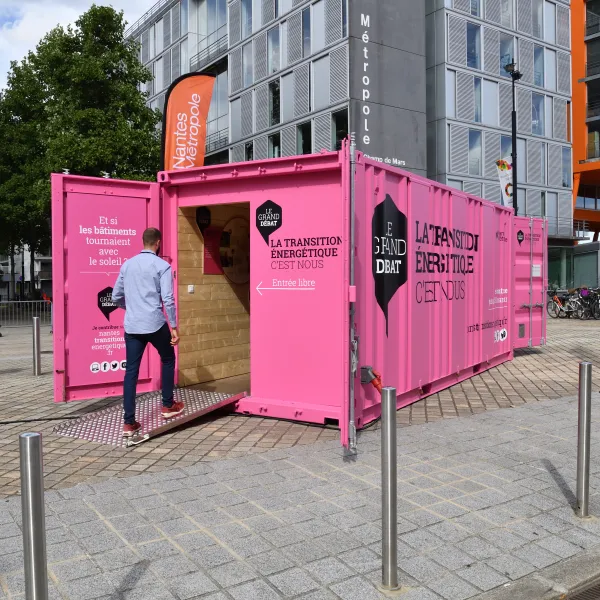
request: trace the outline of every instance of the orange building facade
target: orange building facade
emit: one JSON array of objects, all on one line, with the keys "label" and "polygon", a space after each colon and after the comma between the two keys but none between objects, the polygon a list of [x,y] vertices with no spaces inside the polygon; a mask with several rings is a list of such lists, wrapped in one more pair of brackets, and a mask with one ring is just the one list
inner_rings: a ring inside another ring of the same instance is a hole
[{"label": "orange building facade", "polygon": [[594,241],[598,240],[600,232],[600,0],[571,0],[572,70],[572,136],[573,158],[573,218],[580,230],[589,231]]}]

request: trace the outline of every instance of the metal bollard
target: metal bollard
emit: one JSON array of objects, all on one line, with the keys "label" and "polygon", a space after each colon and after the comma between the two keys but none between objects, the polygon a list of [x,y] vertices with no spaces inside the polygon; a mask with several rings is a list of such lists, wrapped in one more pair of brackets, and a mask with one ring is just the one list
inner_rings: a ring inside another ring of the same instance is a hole
[{"label": "metal bollard", "polygon": [[577,464],[576,513],[579,517],[587,517],[589,505],[589,489],[590,455],[591,413],[592,364],[588,362],[581,362],[579,366],[579,410],[578,433]]},{"label": "metal bollard", "polygon": [[23,524],[23,538],[25,581],[25,600],[48,600],[45,514],[43,468],[42,447],[42,436],[37,433],[24,433],[19,436],[22,510]]},{"label": "metal bollard", "polygon": [[385,387],[382,391],[382,449],[382,584],[381,589],[388,591],[398,590],[397,559],[397,449],[396,426],[396,388]]},{"label": "metal bollard", "polygon": [[33,317],[33,375],[37,376],[41,375],[41,350],[40,327],[40,317]]}]

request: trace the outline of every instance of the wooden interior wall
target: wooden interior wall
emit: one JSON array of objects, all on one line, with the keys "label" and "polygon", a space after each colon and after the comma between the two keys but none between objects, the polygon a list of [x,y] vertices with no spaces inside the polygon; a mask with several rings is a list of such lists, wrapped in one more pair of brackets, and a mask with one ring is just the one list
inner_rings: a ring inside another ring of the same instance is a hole
[{"label": "wooden interior wall", "polygon": [[[179,235],[178,274],[180,344],[179,351],[179,385],[191,385],[250,373],[249,316],[249,284],[235,286],[223,275],[204,275],[204,240],[195,220],[196,208],[184,208],[179,211],[178,228]],[[249,220],[249,205],[211,205],[211,225],[222,227],[233,217],[242,216]],[[188,286],[193,284],[196,288],[193,294],[188,293]]]}]

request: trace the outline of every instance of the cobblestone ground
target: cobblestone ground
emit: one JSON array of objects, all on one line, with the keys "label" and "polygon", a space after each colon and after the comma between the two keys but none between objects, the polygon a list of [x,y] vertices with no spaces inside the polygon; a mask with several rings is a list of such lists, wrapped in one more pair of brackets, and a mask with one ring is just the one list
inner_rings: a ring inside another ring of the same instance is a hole
[{"label": "cobblestone ground", "polygon": [[[187,466],[46,492],[47,551],[51,600],[280,600],[386,600],[375,587],[381,580],[381,455],[379,431],[361,433],[357,458],[346,461],[336,440]],[[537,584],[547,592],[553,584],[539,571],[600,548],[600,520],[575,518],[572,508],[576,468],[577,407],[575,398],[562,398],[477,415],[464,419],[445,419],[401,429],[398,433],[398,580],[408,588],[402,600],[467,600],[499,587],[513,600],[534,600],[558,595],[515,593],[519,579],[534,574]],[[0,598],[23,599],[24,584],[20,497],[0,500]],[[593,409],[590,514],[600,516],[600,412]]]},{"label": "cobblestone ground", "polygon": [[[193,465],[201,461],[238,457],[271,449],[283,449],[339,438],[335,430],[274,420],[252,418],[224,413],[214,414],[134,448],[126,450],[54,435],[52,431],[60,420],[94,411],[119,401],[115,399],[60,405],[52,403],[52,369],[51,336],[48,330],[43,330],[43,376],[32,377],[31,335],[29,330],[4,328],[0,340],[0,497],[19,493],[18,434],[27,430],[41,431],[44,435],[46,489],[65,488],[81,482],[95,483],[112,478]],[[514,361],[482,374],[398,412],[398,424],[405,426],[459,417],[551,398],[559,398],[575,394],[577,386],[577,362],[584,359],[600,364],[597,340],[600,329],[600,322],[554,321],[549,324],[549,341],[546,348],[520,351]]]}]

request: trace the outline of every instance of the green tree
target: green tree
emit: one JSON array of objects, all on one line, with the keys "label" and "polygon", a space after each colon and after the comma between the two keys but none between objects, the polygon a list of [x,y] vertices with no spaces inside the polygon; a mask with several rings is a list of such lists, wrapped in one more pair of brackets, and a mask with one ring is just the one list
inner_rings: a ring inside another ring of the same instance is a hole
[{"label": "green tree", "polygon": [[113,178],[153,180],[159,167],[160,139],[158,128],[161,114],[146,107],[147,95],[139,92],[141,85],[151,80],[151,74],[139,61],[137,44],[124,38],[125,22],[122,13],[108,7],[94,5],[70,27],[56,27],[43,38],[35,50],[19,63],[12,62],[5,90],[0,96],[0,236],[8,249],[27,244],[32,252],[31,281],[34,273],[33,253],[47,248],[49,241],[50,193],[50,174],[68,169],[71,174],[97,176],[107,173]]}]

